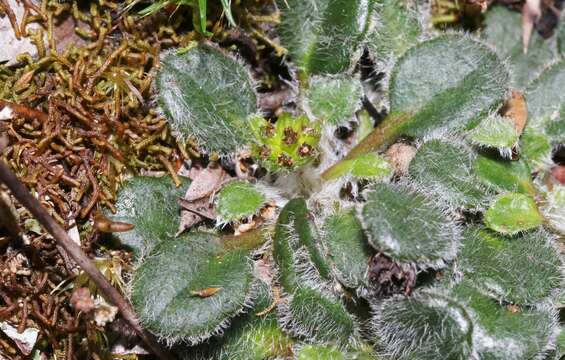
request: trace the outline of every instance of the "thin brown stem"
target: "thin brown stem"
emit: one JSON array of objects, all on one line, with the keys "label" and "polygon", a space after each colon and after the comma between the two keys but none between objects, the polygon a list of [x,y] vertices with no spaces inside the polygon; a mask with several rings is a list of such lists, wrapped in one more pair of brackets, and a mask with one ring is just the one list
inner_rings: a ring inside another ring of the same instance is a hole
[{"label": "thin brown stem", "polygon": [[4,183],[9,189],[13,195],[37,220],[53,237],[60,246],[64,248],[67,252],[76,262],[89,276],[107,300],[115,305],[119,310],[123,318],[130,324],[137,334],[152,351],[156,355],[161,359],[171,359],[172,355],[161,346],[152,335],[145,331],[141,326],[130,304],[108,281],[78,245],[74,243],[62,226],[45,210],[37,199],[33,197],[29,191],[6,164],[0,161],[0,182]]}]

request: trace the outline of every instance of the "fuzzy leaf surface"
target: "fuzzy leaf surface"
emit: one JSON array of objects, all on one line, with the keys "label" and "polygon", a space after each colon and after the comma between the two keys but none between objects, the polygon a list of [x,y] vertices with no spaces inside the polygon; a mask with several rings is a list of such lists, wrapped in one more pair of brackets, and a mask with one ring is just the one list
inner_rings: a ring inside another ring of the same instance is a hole
[{"label": "fuzzy leaf surface", "polygon": [[177,203],[178,198],[183,196],[188,186],[188,180],[180,188],[176,188],[170,176],[163,177],[135,177],[127,180],[118,194],[116,202],[116,214],[107,214],[111,220],[128,223],[135,226],[132,231],[113,233],[122,244],[132,249],[137,256],[148,252],[160,242],[173,237],[178,227],[180,208]]},{"label": "fuzzy leaf surface", "polygon": [[474,129],[470,135],[470,140],[475,144],[486,147],[490,147],[502,150],[507,150],[506,152],[510,153],[513,146],[515,146],[519,139],[519,136],[513,124],[507,119],[498,115],[493,115],[486,118]]},{"label": "fuzzy leaf surface", "polygon": [[155,80],[159,94],[158,101],[179,141],[184,142],[193,135],[202,149],[225,154],[235,151],[252,140],[249,117],[257,112],[257,98],[252,80],[247,69],[237,61],[211,45],[202,44],[183,54],[168,52],[161,61],[161,70]]},{"label": "fuzzy leaf surface", "polygon": [[376,13],[377,21],[376,28],[368,37],[368,46],[371,51],[374,52],[378,60],[386,60],[392,57],[399,57],[418,42],[418,38],[422,32],[422,27],[419,21],[417,5],[413,1],[393,0],[376,0]]},{"label": "fuzzy leaf surface", "polygon": [[186,360],[199,360],[203,359],[216,360],[262,360],[268,358],[290,356],[290,349],[294,341],[282,331],[277,321],[276,310],[263,315],[256,315],[269,307],[274,300],[270,289],[267,284],[260,282],[256,290],[257,294],[254,307],[245,313],[238,316],[233,320],[229,327],[221,336],[215,337],[209,342],[183,351],[182,358]]},{"label": "fuzzy leaf surface", "polygon": [[323,255],[320,249],[319,239],[313,224],[310,220],[306,202],[303,198],[297,198],[289,201],[281,211],[279,215],[275,229],[275,234],[273,240],[273,254],[275,262],[279,269],[279,280],[284,289],[289,293],[293,292],[296,288],[307,285],[307,281],[302,280],[296,265],[300,256],[307,256],[308,263],[307,267],[314,266],[317,273],[324,279],[329,279],[330,275],[330,267]]},{"label": "fuzzy leaf surface", "polygon": [[217,201],[216,210],[220,219],[229,222],[236,221],[250,216],[257,213],[262,208],[266,201],[266,196],[251,183],[244,181],[234,181],[225,185],[220,191],[217,196]]},{"label": "fuzzy leaf surface", "polygon": [[565,82],[565,60],[561,60],[547,68],[538,78],[531,83],[526,90],[525,95],[527,101],[529,114],[528,127],[533,128],[538,130],[542,130],[545,122],[549,120],[557,121],[565,116],[562,112],[565,104],[565,93],[563,90],[563,85]]},{"label": "fuzzy leaf surface", "polygon": [[523,231],[535,228],[541,225],[543,220],[533,199],[527,195],[516,193],[505,193],[496,197],[490,207],[485,213],[485,224],[491,229],[501,233],[511,235]]},{"label": "fuzzy leaf surface", "polygon": [[355,328],[355,324],[354,319],[345,308],[338,299],[332,298],[325,296],[319,291],[312,289],[304,288],[300,288],[293,293],[292,298],[288,306],[288,314],[283,315],[289,320],[286,320],[286,327],[298,335],[306,337],[310,341],[324,343],[331,342],[335,342],[341,345],[347,345],[354,334]]},{"label": "fuzzy leaf surface", "polygon": [[531,171],[526,161],[522,160],[511,161],[498,159],[487,155],[478,155],[474,162],[474,172],[483,183],[495,190],[499,192],[517,192],[531,195],[535,194],[535,189],[531,180]]},{"label": "fuzzy leaf surface", "polygon": [[543,130],[533,129],[527,126],[521,138],[520,144],[521,154],[534,170],[544,166],[544,162],[551,157],[552,147],[550,140],[543,132]]},{"label": "fuzzy leaf surface", "polygon": [[351,212],[341,212],[330,216],[325,220],[323,230],[322,242],[326,251],[325,252],[333,266],[335,275],[341,283],[350,288],[356,288],[362,286],[365,282],[365,275],[367,271],[367,265],[372,254],[372,251],[366,240],[362,226],[355,213]]},{"label": "fuzzy leaf surface", "polygon": [[512,360],[531,359],[541,352],[549,343],[556,324],[556,314],[546,309],[509,308],[481,294],[464,283],[451,290],[438,288],[420,292],[408,298],[394,298],[386,300],[374,306],[374,316],[372,324],[377,340],[383,343],[385,354],[392,354],[394,359],[410,359],[429,360],[443,358],[448,354],[450,359],[467,359],[474,358],[499,360],[508,359]]},{"label": "fuzzy leaf surface", "polygon": [[556,54],[549,41],[545,40],[535,31],[532,34],[528,48],[528,52],[524,54],[522,42],[522,17],[519,12],[512,11],[500,5],[494,6],[486,13],[484,35],[485,41],[494,47],[501,58],[507,58],[511,70],[512,78],[512,82],[515,88],[524,89],[543,69],[543,68],[555,58]]},{"label": "fuzzy leaf surface", "polygon": [[480,294],[476,291],[463,284],[453,290],[455,298],[462,303],[467,310],[474,323],[473,335],[475,347],[481,359],[504,360],[512,360],[533,359],[542,352],[542,350],[550,345],[552,334],[555,330],[556,322],[556,315],[553,310],[541,309],[542,310],[522,308],[513,309],[500,304],[494,300]]},{"label": "fuzzy leaf surface", "polygon": [[[203,233],[192,233],[159,243],[136,271],[132,285],[131,301],[141,321],[147,329],[171,342],[183,340],[192,343],[197,343],[209,337],[223,328],[230,319],[241,312],[250,295],[253,280],[252,265],[248,258],[248,251],[241,250],[223,251],[219,238]],[[209,296],[200,296],[195,293],[210,288],[220,289]]]},{"label": "fuzzy leaf surface", "polygon": [[336,125],[336,126],[346,122],[354,116],[355,111],[361,107],[362,86],[359,78],[341,75],[339,76],[315,76],[310,79],[308,88],[305,95],[305,101],[314,118],[322,121],[327,124]]},{"label": "fuzzy leaf surface", "polygon": [[550,244],[552,240],[546,232],[542,230],[526,233],[512,237],[506,237],[483,228],[472,227],[465,230],[463,247],[458,258],[459,270],[464,274],[464,278],[482,293],[492,294],[496,300],[525,305],[535,305],[551,294],[553,290],[558,289],[562,283],[561,262],[555,248]]},{"label": "fuzzy leaf surface", "polygon": [[462,208],[479,208],[484,204],[487,194],[474,175],[472,169],[473,156],[470,150],[461,145],[457,145],[440,140],[430,140],[420,146],[414,158],[410,163],[409,170],[410,176],[424,187],[430,195],[441,199],[451,206]]},{"label": "fuzzy leaf surface", "polygon": [[552,190],[547,193],[545,203],[542,209],[543,214],[546,219],[549,223],[552,228],[561,234],[565,234],[565,185],[557,185],[559,186],[554,186]]},{"label": "fuzzy leaf surface", "polygon": [[418,137],[438,128],[454,128],[468,125],[473,126],[488,113],[497,109],[503,102],[507,94],[509,78],[508,71],[494,52],[488,47],[468,36],[456,34],[438,36],[432,40],[421,43],[407,51],[397,62],[392,72],[389,89],[392,120],[404,113],[410,120],[400,123],[400,134]]},{"label": "fuzzy leaf surface", "polygon": [[374,248],[386,254],[399,262],[439,267],[443,264],[443,260],[451,259],[455,256],[460,236],[458,228],[453,221],[448,218],[447,214],[420,193],[412,191],[404,186],[388,184],[375,184],[366,195],[367,200],[362,209],[360,215],[370,243]]},{"label": "fuzzy leaf surface", "polygon": [[469,359],[473,348],[473,322],[465,308],[442,291],[426,292],[422,291],[410,297],[394,297],[373,305],[374,316],[370,323],[375,335],[374,340],[383,347],[383,353],[390,355],[392,359],[405,360],[411,359],[426,360],[433,360],[446,358],[455,359]]},{"label": "fuzzy leaf surface", "polygon": [[308,74],[335,74],[346,71],[351,65],[352,60],[367,32],[373,8],[373,1],[359,0],[282,0],[278,2],[282,20],[279,29],[283,45],[287,47],[293,62]]}]

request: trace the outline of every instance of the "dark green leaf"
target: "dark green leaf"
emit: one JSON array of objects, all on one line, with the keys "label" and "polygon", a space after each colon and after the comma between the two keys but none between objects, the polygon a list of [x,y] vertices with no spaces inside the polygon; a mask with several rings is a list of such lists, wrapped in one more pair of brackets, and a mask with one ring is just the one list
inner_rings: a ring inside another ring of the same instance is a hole
[{"label": "dark green leaf", "polygon": [[258,111],[256,95],[253,82],[246,68],[234,59],[226,55],[220,50],[208,44],[202,44],[182,54],[168,52],[161,61],[161,69],[156,80],[159,104],[171,125],[173,131],[181,142],[185,142],[190,136],[194,136],[202,149],[218,152],[224,154],[232,152],[251,142],[252,136],[249,117]]},{"label": "dark green leaf", "polygon": [[[136,270],[132,284],[131,301],[140,320],[147,329],[171,343],[182,340],[192,343],[197,343],[217,333],[227,326],[230,319],[240,313],[251,297],[253,274],[253,267],[248,257],[248,252],[243,250],[224,251],[219,239],[209,234],[192,233],[162,242],[144,259],[141,266]],[[210,295],[206,296],[207,289],[211,291]]]},{"label": "dark green leaf", "polygon": [[549,234],[542,230],[530,232],[513,237],[508,237],[477,227],[471,227],[465,231],[464,245],[458,258],[458,269],[464,274],[464,278],[483,293],[490,294],[498,300],[516,304],[531,305],[541,303],[543,299],[549,297],[553,291],[560,288],[563,280],[561,270],[562,265],[555,247],[551,243],[552,239]]},{"label": "dark green leaf", "polygon": [[441,199],[450,205],[459,208],[479,209],[483,207],[488,198],[488,194],[477,180],[472,170],[473,153],[461,143],[459,145],[436,139],[427,142],[420,146],[409,167],[409,174],[415,180],[433,197]]},{"label": "dark green leaf", "polygon": [[172,238],[177,230],[180,219],[180,208],[177,203],[179,198],[183,196],[188,185],[188,181],[180,188],[175,188],[171,178],[167,176],[162,178],[150,177],[135,177],[126,181],[119,193],[115,204],[117,212],[113,215],[107,214],[111,220],[128,223],[135,226],[133,230],[126,232],[119,232],[114,234],[122,244],[133,249],[138,256],[150,251],[155,245],[164,240]]},{"label": "dark green leaf", "polygon": [[370,244],[378,250],[390,256],[396,261],[406,263],[413,263],[423,266],[441,267],[445,261],[455,257],[460,237],[459,229],[443,210],[423,195],[404,186],[388,184],[375,184],[366,195],[367,200],[360,213],[363,224],[369,239]]},{"label": "dark green leaf", "polygon": [[351,65],[352,59],[358,51],[361,42],[364,38],[368,29],[373,7],[372,0],[282,0],[278,1],[282,14],[282,22],[279,28],[283,45],[287,47],[293,62],[308,74],[335,74],[346,71]]},{"label": "dark green leaf", "polygon": [[334,272],[338,280],[347,287],[353,288],[357,288],[361,286],[365,283],[365,275],[367,271],[367,265],[371,256],[372,252],[368,244],[361,224],[357,218],[355,212],[342,212],[329,216],[324,222],[322,242],[325,248],[325,252],[334,268]]}]

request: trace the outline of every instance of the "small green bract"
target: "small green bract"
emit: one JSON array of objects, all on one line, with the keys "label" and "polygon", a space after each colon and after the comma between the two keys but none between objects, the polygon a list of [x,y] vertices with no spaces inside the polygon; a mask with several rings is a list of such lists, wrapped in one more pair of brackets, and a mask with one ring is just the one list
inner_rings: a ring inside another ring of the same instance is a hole
[{"label": "small green bract", "polygon": [[217,200],[216,207],[219,218],[223,222],[230,222],[249,217],[257,213],[266,202],[266,196],[252,184],[244,181],[234,181],[225,185],[220,191],[217,196]]},{"label": "small green bract", "polygon": [[542,224],[543,219],[538,210],[534,200],[526,195],[517,193],[506,193],[496,197],[490,208],[485,212],[485,222],[488,227],[498,232],[505,234],[512,234],[538,227]]}]

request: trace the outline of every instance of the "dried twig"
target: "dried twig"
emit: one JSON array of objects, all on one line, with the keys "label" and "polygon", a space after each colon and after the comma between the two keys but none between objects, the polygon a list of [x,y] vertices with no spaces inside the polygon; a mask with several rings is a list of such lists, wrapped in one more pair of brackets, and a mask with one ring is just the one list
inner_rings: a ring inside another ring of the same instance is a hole
[{"label": "dried twig", "polygon": [[54,218],[50,216],[37,199],[33,197],[27,189],[6,164],[0,161],[0,182],[5,184],[9,189],[14,197],[26,208],[53,237],[59,245],[63,247],[68,253],[89,276],[107,300],[117,306],[124,319],[130,324],[137,334],[152,351],[161,359],[171,359],[172,357],[156,340],[152,335],[143,330],[131,306],[128,302],[108,281],[78,245],[74,243],[62,226],[60,226]]},{"label": "dried twig", "polygon": [[21,105],[9,102],[4,100],[0,100],[0,110],[4,110],[4,108],[9,108],[15,115],[23,118],[27,120],[32,121],[36,119],[43,123],[48,120],[48,116],[46,113]]}]

